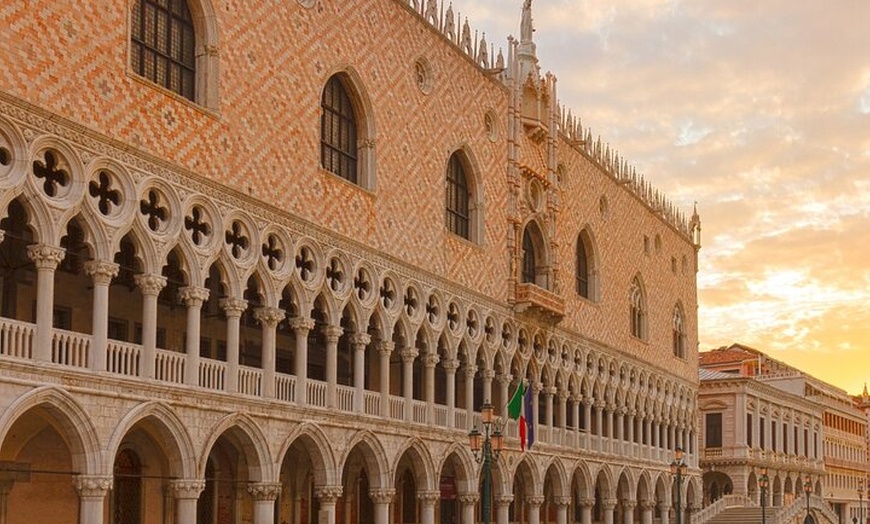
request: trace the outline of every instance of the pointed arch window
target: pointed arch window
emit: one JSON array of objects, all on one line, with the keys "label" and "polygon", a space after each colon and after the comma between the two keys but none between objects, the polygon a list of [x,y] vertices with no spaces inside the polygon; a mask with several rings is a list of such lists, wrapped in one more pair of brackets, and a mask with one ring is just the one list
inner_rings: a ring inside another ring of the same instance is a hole
[{"label": "pointed arch window", "polygon": [[447,176],[446,203],[446,224],[449,231],[470,241],[470,216],[468,176],[459,153],[455,152],[451,156],[448,163]]},{"label": "pointed arch window", "polygon": [[635,278],[632,282],[630,293],[630,320],[631,334],[640,339],[646,339],[647,323],[647,315],[644,292],[639,279]]},{"label": "pointed arch window", "polygon": [[589,258],[583,236],[579,235],[577,241],[576,266],[576,273],[575,277],[576,291],[581,297],[591,299],[590,264]]},{"label": "pointed arch window", "polygon": [[192,101],[195,99],[196,58],[195,53],[195,34],[193,18],[186,0],[134,0],[131,25],[131,66],[134,72],[159,85]]},{"label": "pointed arch window", "polygon": [[679,305],[674,308],[672,324],[672,338],[673,354],[680,358],[686,358],[686,336],[683,313]]},{"label": "pointed arch window", "polygon": [[522,266],[521,283],[536,283],[536,275],[537,271],[536,264],[535,245],[528,228],[528,227],[524,230],[522,243]]},{"label": "pointed arch window", "polygon": [[328,81],[323,91],[321,105],[322,110],[321,121],[321,164],[323,168],[353,183],[358,183],[358,139],[357,116],[348,90],[340,75],[334,75]]}]

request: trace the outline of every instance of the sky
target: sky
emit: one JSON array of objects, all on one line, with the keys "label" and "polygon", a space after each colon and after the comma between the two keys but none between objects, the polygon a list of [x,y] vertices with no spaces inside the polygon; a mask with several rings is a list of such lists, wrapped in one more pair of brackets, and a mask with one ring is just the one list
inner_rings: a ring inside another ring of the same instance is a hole
[{"label": "sky", "polygon": [[[621,155],[689,216],[696,201],[702,222],[702,245],[699,262],[699,338],[701,351],[739,342],[759,350],[857,395],[870,380],[870,0],[533,0],[534,37],[541,71],[556,74],[559,101]],[[522,0],[452,0],[460,22],[468,18],[472,31],[484,32],[489,43],[505,48],[508,34],[518,37]]]}]

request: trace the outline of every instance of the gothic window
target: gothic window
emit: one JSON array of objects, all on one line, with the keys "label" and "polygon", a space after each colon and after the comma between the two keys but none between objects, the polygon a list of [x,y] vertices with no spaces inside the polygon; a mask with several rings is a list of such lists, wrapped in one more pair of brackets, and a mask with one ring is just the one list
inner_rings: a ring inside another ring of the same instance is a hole
[{"label": "gothic window", "polygon": [[683,313],[679,305],[674,308],[672,325],[673,345],[673,354],[680,358],[686,358],[685,348],[686,350],[686,336]]},{"label": "gothic window", "polygon": [[463,238],[470,240],[470,232],[469,191],[468,178],[459,153],[457,152],[450,156],[447,172],[446,207],[446,217],[447,227],[449,231]]},{"label": "gothic window", "polygon": [[639,279],[636,276],[632,283],[630,293],[630,320],[631,334],[636,337],[642,339],[646,339],[647,321],[647,316],[644,292]]},{"label": "gothic window", "polygon": [[134,0],[131,27],[132,34],[131,63],[134,72],[161,86],[190,100],[194,100],[195,94],[196,61],[195,52],[195,34],[192,16],[186,0]]},{"label": "gothic window", "polygon": [[358,158],[357,143],[357,119],[349,93],[343,81],[339,76],[335,75],[328,80],[323,92],[321,105],[322,109],[321,124],[321,164],[323,168],[353,183],[358,183],[357,162]]},{"label": "gothic window", "polygon": [[522,283],[536,283],[536,266],[535,247],[528,228],[526,228],[523,233],[522,250]]},{"label": "gothic window", "polygon": [[577,240],[576,267],[576,291],[580,296],[588,299],[592,298],[590,286],[591,282],[590,273],[591,267],[589,253],[582,233]]}]

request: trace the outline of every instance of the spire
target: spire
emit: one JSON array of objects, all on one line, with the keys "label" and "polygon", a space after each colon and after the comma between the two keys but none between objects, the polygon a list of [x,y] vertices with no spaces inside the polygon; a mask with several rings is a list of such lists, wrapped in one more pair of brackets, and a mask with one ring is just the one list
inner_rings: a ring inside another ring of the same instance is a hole
[{"label": "spire", "polygon": [[520,40],[518,48],[518,56],[521,65],[520,70],[520,77],[523,81],[531,74],[541,77],[538,68],[538,60],[536,54],[536,46],[533,40],[533,34],[534,30],[532,17],[531,6],[532,0],[524,0],[522,11],[520,33]]}]

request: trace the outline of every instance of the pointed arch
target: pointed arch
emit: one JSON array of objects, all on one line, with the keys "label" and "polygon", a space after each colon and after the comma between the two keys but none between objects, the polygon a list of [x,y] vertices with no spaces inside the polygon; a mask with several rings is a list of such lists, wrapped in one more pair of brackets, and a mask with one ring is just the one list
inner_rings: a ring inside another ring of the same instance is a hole
[{"label": "pointed arch", "polygon": [[476,244],[483,244],[483,189],[478,167],[467,145],[463,145],[452,152],[448,158],[446,169],[445,216],[447,231]]},{"label": "pointed arch", "polygon": [[367,472],[370,485],[372,489],[378,488],[385,489],[392,486],[392,480],[389,475],[389,463],[384,448],[377,438],[369,430],[364,430],[355,434],[348,444],[345,453],[340,462],[342,470],[345,469],[348,460],[355,451],[360,452],[363,458]]},{"label": "pointed arch", "polygon": [[629,293],[630,315],[630,332],[632,336],[642,340],[646,340],[648,335],[648,315],[646,294],[641,276],[637,275],[632,279]]},{"label": "pointed arch", "polygon": [[593,302],[598,302],[600,298],[598,250],[590,229],[586,226],[578,235],[576,243],[575,262],[575,290],[578,295]]},{"label": "pointed arch", "polygon": [[528,222],[523,229],[521,244],[520,282],[534,284],[545,289],[550,289],[550,258],[548,242],[538,221],[533,219]]},{"label": "pointed arch", "polygon": [[277,462],[279,469],[293,447],[298,445],[305,449],[313,466],[315,486],[337,485],[340,481],[340,473],[337,469],[334,451],[331,447],[329,438],[318,425],[309,422],[305,422],[295,429],[285,441],[277,457]]},{"label": "pointed arch", "polygon": [[210,452],[220,437],[226,434],[232,434],[240,452],[245,456],[248,467],[248,479],[252,481],[270,481],[274,479],[268,442],[262,430],[248,415],[241,413],[233,413],[224,417],[215,427],[207,440],[197,468],[200,477],[204,477]]},{"label": "pointed arch", "polygon": [[409,439],[405,442],[396,455],[396,460],[393,477],[395,477],[400,473],[399,467],[403,460],[407,458],[419,489],[422,490],[430,490],[437,489],[435,482],[434,465],[432,458],[424,442],[417,437]]},{"label": "pointed arch", "polygon": [[371,191],[376,190],[375,161],[375,132],[373,107],[358,73],[350,66],[333,71],[324,83],[321,100],[321,145],[320,164],[323,169]]}]

